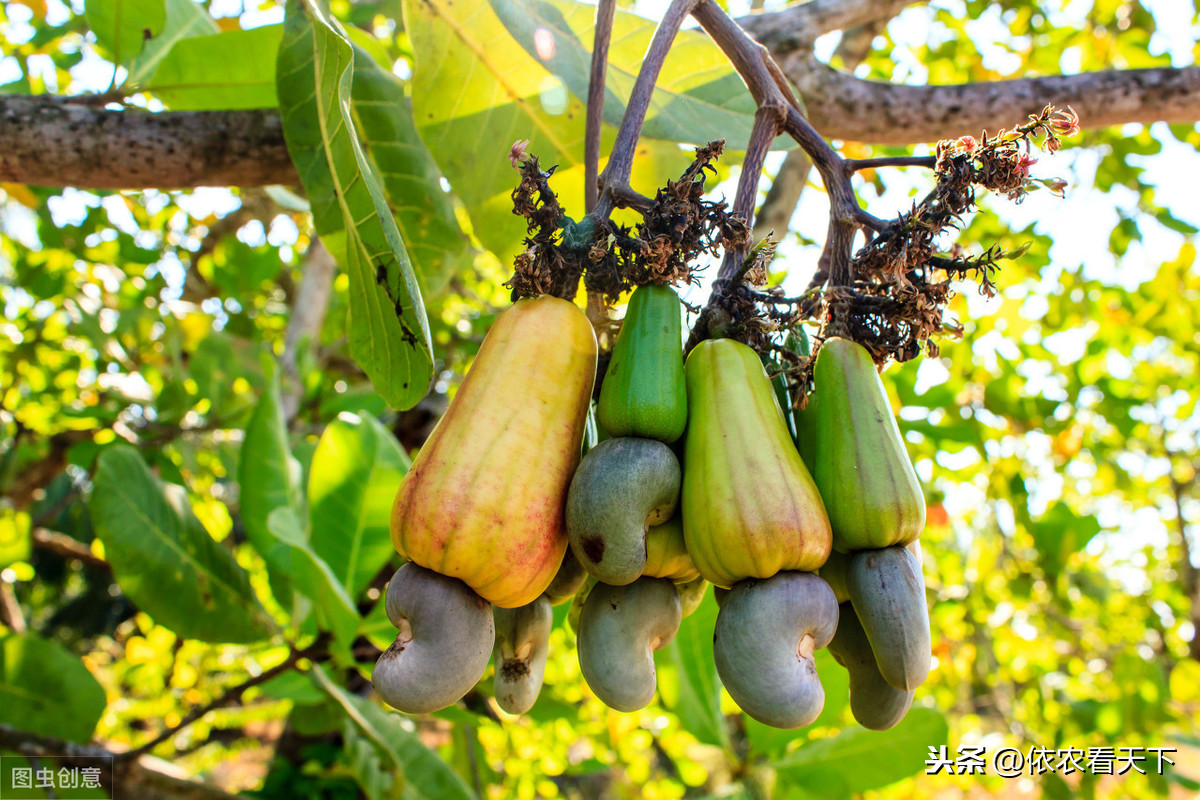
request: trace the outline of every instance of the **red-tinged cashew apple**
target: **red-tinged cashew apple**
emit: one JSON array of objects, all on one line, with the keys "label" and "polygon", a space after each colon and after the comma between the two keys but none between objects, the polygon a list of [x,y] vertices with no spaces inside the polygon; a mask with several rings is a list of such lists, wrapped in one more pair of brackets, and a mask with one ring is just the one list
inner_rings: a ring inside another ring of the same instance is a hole
[{"label": "red-tinged cashew apple", "polygon": [[401,556],[437,573],[460,579],[490,603],[509,609],[530,604],[547,588],[559,569],[566,546],[564,504],[569,482],[577,464],[596,370],[597,348],[594,332],[584,312],[572,303],[548,295],[518,301],[496,319],[447,412],[416,457],[397,493],[391,516],[392,542]]},{"label": "red-tinged cashew apple", "polygon": [[396,571],[387,588],[385,607],[389,618],[399,631],[396,640],[378,659],[372,677],[373,686],[383,700],[398,710],[410,713],[426,713],[444,708],[456,702],[476,684],[486,669],[494,638],[492,610],[489,604],[459,580],[440,575],[410,562]]}]

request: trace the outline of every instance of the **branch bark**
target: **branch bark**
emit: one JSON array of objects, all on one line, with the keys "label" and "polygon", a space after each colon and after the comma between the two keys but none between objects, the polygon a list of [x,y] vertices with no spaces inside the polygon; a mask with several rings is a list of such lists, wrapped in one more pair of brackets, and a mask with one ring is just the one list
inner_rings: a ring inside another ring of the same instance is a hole
[{"label": "branch bark", "polygon": [[280,117],[277,111],[186,112],[154,113],[130,109],[117,111],[97,108],[59,97],[0,95],[0,181],[107,190],[148,188],[173,189],[203,186],[249,186],[298,183],[284,141]]},{"label": "branch bark", "polygon": [[[297,183],[284,141],[278,111],[148,113],[140,110],[112,111],[56,97],[0,95],[0,181],[91,189],[190,188],[203,185],[250,186]],[[1013,124],[1050,102],[1074,107],[1086,128],[1158,121],[1189,123],[1200,119],[1200,67],[1122,70],[945,86],[906,86],[863,80],[831,68],[797,46],[813,36],[775,36],[774,55],[802,93],[812,125],[825,137],[877,144],[909,144],[933,141]],[[909,4],[894,0],[878,0],[878,14]],[[830,10],[831,0],[813,0],[779,15],[813,6]],[[811,23],[810,32],[823,31],[835,17],[829,15]],[[769,27],[765,13],[746,21],[754,29]],[[862,8],[873,3],[855,0],[846,7]],[[759,30],[761,37],[772,40],[769,30]],[[838,20],[854,20],[853,16],[839,13]]]},{"label": "branch bark", "polygon": [[925,2],[925,0],[810,0],[776,11],[747,15],[736,20],[750,36],[776,54],[811,48],[814,41],[824,34],[891,18],[908,6]]},{"label": "branch bark", "polygon": [[[107,772],[102,770],[101,783],[112,797],[136,797],[140,800],[232,800],[237,796],[226,793],[215,787],[169,775],[151,766],[157,759],[146,758],[123,764],[114,764],[111,784]],[[55,767],[96,767],[98,759],[113,759],[116,754],[106,749],[90,745],[83,745],[25,731],[0,723],[0,749],[34,758],[54,758]]]},{"label": "branch bark", "polygon": [[911,144],[980,133],[984,129],[994,132],[1023,120],[1049,103],[1074,108],[1086,130],[1134,122],[1190,123],[1200,119],[1200,67],[1117,70],[943,86],[906,86],[859,79],[822,64],[809,53],[797,52],[783,58],[780,65],[804,98],[810,122],[827,138],[878,144]]}]

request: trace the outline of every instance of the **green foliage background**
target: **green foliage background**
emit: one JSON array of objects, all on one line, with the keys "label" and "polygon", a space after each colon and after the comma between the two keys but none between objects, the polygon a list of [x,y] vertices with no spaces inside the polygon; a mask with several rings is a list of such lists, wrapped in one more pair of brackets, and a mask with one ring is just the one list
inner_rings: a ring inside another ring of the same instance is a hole
[{"label": "green foliage background", "polygon": [[[592,7],[567,0],[301,2],[230,17],[228,4],[174,0],[23,0],[0,7],[5,93],[104,91],[128,104],[179,110],[279,107],[304,188],[105,193],[0,184],[0,574],[29,631],[0,630],[0,723],[67,740],[135,747],[232,686],[279,663],[326,631],[329,656],[283,674],[185,729],[153,751],[219,786],[263,797],[944,797],[972,796],[1189,797],[1200,788],[1200,644],[1196,643],[1200,356],[1194,210],[1162,206],[1151,172],[1195,152],[1200,136],[1192,125],[1092,130],[1068,145],[1082,155],[1048,163],[1072,185],[1064,202],[1036,192],[1026,206],[1071,206],[1077,196],[1116,210],[1114,225],[1085,221],[1108,250],[1104,263],[1087,263],[1055,243],[1037,215],[979,213],[958,238],[967,247],[1033,245],[998,276],[999,302],[978,303],[966,286],[952,309],[965,331],[939,354],[886,371],[931,510],[923,542],[937,664],[904,724],[882,735],[854,725],[845,701],[846,675],[823,653],[827,708],[812,728],[780,732],[746,719],[721,692],[711,663],[712,597],[659,655],[660,700],[630,715],[607,711],[582,684],[564,608],[558,609],[544,694],[530,715],[510,719],[489,705],[490,676],[459,707],[415,720],[383,708],[368,691],[375,651],[392,640],[379,592],[397,562],[387,537],[388,504],[409,459],[402,441],[430,378],[438,396],[450,395],[507,295],[500,285],[524,232],[510,210],[509,142],[529,138],[569,209],[582,198],[582,102]],[[1061,52],[1077,52],[1081,70],[1171,63],[1151,38],[1158,18],[1138,2],[1095,0],[1073,27],[1055,2],[971,3],[905,12],[928,36],[914,45],[897,22],[875,42],[862,73],[902,81],[917,62],[933,83],[1058,72]],[[687,164],[678,143],[719,136],[742,142],[755,108],[718,52],[700,34],[685,31],[664,73],[638,153],[633,186],[648,193]],[[921,775],[931,744],[1066,748],[1107,746],[1176,747],[1178,764],[1161,776],[1038,776],[1027,786],[992,776]],[[290,369],[280,368],[285,335],[316,234],[341,263],[323,328]],[[619,14],[604,134],[607,147],[654,23]],[[865,175],[862,197],[915,194],[924,176]],[[65,537],[104,559],[108,567],[65,556],[46,537]],[[816,260],[800,232],[785,242],[801,274]],[[538,61],[533,30],[555,31],[555,57]],[[849,144],[856,157],[897,151]]]}]

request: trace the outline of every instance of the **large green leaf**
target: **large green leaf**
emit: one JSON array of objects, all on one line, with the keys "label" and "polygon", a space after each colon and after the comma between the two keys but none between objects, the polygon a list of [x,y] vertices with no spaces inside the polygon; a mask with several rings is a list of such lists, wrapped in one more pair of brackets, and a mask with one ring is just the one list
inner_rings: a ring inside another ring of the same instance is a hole
[{"label": "large green leaf", "polygon": [[185,491],[178,485],[161,483],[152,474],[136,450],[125,445],[108,448],[99,456],[89,508],[95,529],[105,548],[105,555],[123,592],[142,610],[182,637],[211,642],[250,642],[268,637],[275,628],[252,591],[247,573],[237,563],[230,552],[212,538],[192,510]]},{"label": "large green leaf", "polygon": [[31,635],[11,635],[0,638],[0,722],[28,732],[84,743],[88,742],[107,704],[104,690],[79,658],[54,641]]},{"label": "large green leaf", "polygon": [[98,43],[112,54],[114,62],[121,65],[130,65],[143,49],[145,43],[163,32],[167,20],[167,16],[164,0],[86,0],[86,15],[89,28],[96,37]]},{"label": "large green leaf", "polygon": [[[711,39],[698,30],[684,30],[676,37],[657,82],[642,131],[643,137],[698,145],[724,138],[735,150],[748,141],[757,105],[731,64]],[[531,55],[538,58],[577,98],[586,99],[590,77],[591,52],[594,35],[595,5],[571,0],[490,0],[490,5],[511,34]],[[622,10],[614,20],[605,85],[604,120],[613,126],[619,125],[643,59],[658,22]]]},{"label": "large green leaf", "polygon": [[312,601],[320,629],[330,631],[341,645],[348,645],[356,635],[361,620],[356,606],[331,568],[311,548],[308,541],[309,537],[295,511],[289,507],[278,507],[269,514],[267,524],[270,533],[280,541],[290,547],[291,578],[296,589]]},{"label": "large green leaf", "polygon": [[208,35],[186,38],[176,43],[160,62],[152,77],[143,87],[153,93],[173,110],[224,110],[277,107],[275,78],[276,60],[283,31],[281,24],[246,30],[233,30]]},{"label": "large green leaf", "polygon": [[146,42],[142,51],[129,67],[129,82],[137,85],[149,79],[154,73],[164,56],[168,54],[177,42],[187,38],[218,33],[220,29],[215,21],[208,13],[204,6],[192,0],[165,0],[166,19],[163,29],[153,38]]},{"label": "large green leaf", "polygon": [[373,418],[343,414],[326,428],[314,453],[309,476],[309,501],[311,505],[312,548],[330,566],[351,595],[356,597],[394,554],[389,529],[390,512],[397,488],[409,465],[408,458],[390,432]]},{"label": "large green leaf", "polygon": [[678,716],[684,728],[702,742],[728,748],[730,744],[724,715],[721,710],[721,687],[713,659],[713,633],[718,610],[713,594],[709,591],[697,610],[683,621],[673,641],[662,651],[659,678],[660,695],[665,706]]},{"label": "large green leaf", "polygon": [[300,512],[304,505],[301,464],[291,455],[280,394],[280,381],[277,369],[272,368],[264,391],[246,428],[238,463],[239,501],[240,514],[247,537],[275,574],[283,577],[291,574],[291,546],[272,535],[267,523],[269,514],[277,508],[288,507]]},{"label": "large green leaf", "polygon": [[359,140],[349,109],[354,57],[352,47],[338,31],[338,23],[327,16],[313,0],[289,0],[277,65],[277,88],[287,146],[310,199],[318,232],[350,277],[350,352],[388,403],[401,409],[413,406],[426,393],[433,377],[433,359],[427,320],[412,266],[385,198]]},{"label": "large green leaf", "polygon": [[442,187],[440,171],[417,133],[409,101],[398,78],[359,49],[355,54],[351,109],[354,121],[365,146],[367,154],[386,192],[397,226],[414,263],[423,294],[430,295],[442,290],[452,276],[467,268],[473,260],[473,249],[458,223],[450,196]]},{"label": "large green leaf", "polygon": [[943,714],[930,709],[913,708],[901,723],[888,731],[876,732],[859,727],[848,728],[835,736],[810,742],[772,765],[776,769],[780,786],[797,785],[826,798],[848,798],[852,795],[882,787],[919,773],[924,769],[930,746],[945,744],[948,738],[948,726]]},{"label": "large green leaf", "polygon": [[[482,2],[464,3],[451,0],[406,0],[405,21],[415,56],[412,90],[413,113],[419,131],[456,195],[466,204],[477,237],[506,264],[523,248],[524,225],[512,212],[511,192],[520,180],[507,159],[511,145],[518,140],[530,139],[529,152],[538,156],[544,167],[558,165],[551,184],[569,214],[577,218],[583,214],[583,148],[585,113],[583,104],[509,33],[490,5]],[[647,195],[686,168],[690,158],[672,142],[644,140],[638,145],[631,185]],[[614,127],[604,126],[601,152],[607,152],[615,135]]]},{"label": "large green leaf", "polygon": [[386,710],[364,698],[353,696],[332,682],[322,668],[318,665],[313,668],[314,679],[331,697],[341,705],[364,738],[374,744],[390,766],[406,784],[404,797],[425,798],[432,800],[469,800],[476,796],[447,763],[422,744],[406,717]]}]

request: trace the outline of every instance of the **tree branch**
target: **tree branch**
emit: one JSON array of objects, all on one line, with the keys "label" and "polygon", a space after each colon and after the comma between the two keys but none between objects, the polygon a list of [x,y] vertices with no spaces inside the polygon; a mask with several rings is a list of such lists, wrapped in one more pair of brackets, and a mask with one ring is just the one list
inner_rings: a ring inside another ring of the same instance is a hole
[{"label": "tree branch", "polygon": [[984,129],[994,132],[1051,103],[1061,107],[1070,105],[1079,115],[1084,129],[1094,129],[1134,122],[1190,123],[1200,119],[1200,67],[1119,70],[942,86],[905,86],[859,79],[822,64],[809,53],[795,53],[782,58],[782,68],[803,95],[811,123],[828,138],[879,144],[910,144],[977,134]]},{"label": "tree branch", "polygon": [[891,18],[907,7],[926,0],[810,0],[803,3],[776,11],[747,15],[736,20],[753,38],[774,52],[781,53],[810,49],[816,38],[828,33]]},{"label": "tree branch", "polygon": [[189,188],[205,185],[248,186],[298,182],[284,143],[281,120],[277,111],[186,112],[154,113],[130,109],[118,111],[94,108],[68,98],[45,96],[0,95],[0,180],[47,186],[71,186],[90,189]]},{"label": "tree branch", "polygon": [[[226,793],[215,787],[169,775],[152,767],[153,759],[145,759],[118,765],[114,763],[111,784],[107,770],[101,770],[101,785],[112,797],[136,797],[140,800],[234,800],[235,796]],[[112,760],[117,755],[106,749],[91,745],[84,745],[21,730],[5,724],[0,724],[0,749],[32,758],[54,758],[55,767],[97,767],[97,759]]]},{"label": "tree branch", "polygon": [[302,267],[303,271],[300,286],[291,308],[291,313],[285,334],[285,346],[280,360],[282,371],[289,380],[281,399],[285,418],[290,421],[298,413],[303,389],[301,385],[298,364],[302,346],[311,350],[319,338],[331,297],[337,266],[336,261],[319,239],[314,237],[303,261]]}]

